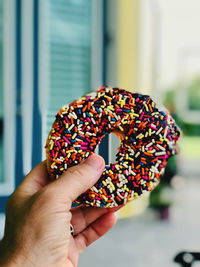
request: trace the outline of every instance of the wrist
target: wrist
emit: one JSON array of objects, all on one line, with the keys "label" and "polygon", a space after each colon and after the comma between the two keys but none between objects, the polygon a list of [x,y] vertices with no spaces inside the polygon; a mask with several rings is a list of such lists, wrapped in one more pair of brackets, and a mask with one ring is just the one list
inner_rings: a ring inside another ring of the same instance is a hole
[{"label": "wrist", "polygon": [[28,260],[21,254],[23,253],[18,252],[8,244],[5,240],[1,240],[0,243],[0,266],[3,267],[18,267],[23,266],[32,267],[32,265],[26,261]]},{"label": "wrist", "polygon": [[4,239],[0,241],[0,266],[5,267],[9,267],[14,266],[12,267],[16,266],[17,267],[17,265],[12,264],[12,257],[13,259],[12,253],[12,249],[9,248],[7,243]]},{"label": "wrist", "polygon": [[10,257],[8,256],[8,252],[6,248],[6,245],[4,240],[1,240],[0,243],[0,266],[4,267],[8,267],[9,265],[9,261]]}]

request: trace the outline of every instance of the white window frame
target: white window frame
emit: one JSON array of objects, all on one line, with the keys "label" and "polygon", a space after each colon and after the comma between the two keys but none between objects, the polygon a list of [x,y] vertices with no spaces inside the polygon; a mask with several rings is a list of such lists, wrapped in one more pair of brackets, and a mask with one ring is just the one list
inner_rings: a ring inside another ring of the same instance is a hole
[{"label": "white window frame", "polygon": [[15,168],[16,142],[15,138],[16,128],[15,124],[16,122],[16,90],[15,83],[16,79],[15,62],[15,38],[16,30],[15,26],[16,24],[15,20],[16,16],[15,14],[16,10],[15,1],[13,0],[7,0],[3,2],[3,101],[4,105],[3,110],[4,117],[3,138],[4,155],[3,160],[3,173],[4,179],[2,183],[0,183],[0,196],[6,196],[13,192],[15,184]]},{"label": "white window frame", "polygon": [[32,120],[33,116],[33,0],[22,0],[22,21],[21,25],[22,39],[22,87],[21,91],[22,95],[22,108],[21,106],[22,114],[22,125],[23,147],[23,173],[26,175],[32,168],[32,146],[33,124]]},{"label": "white window frame", "polygon": [[3,237],[4,232],[5,220],[5,214],[4,213],[0,213],[0,241]]},{"label": "white window frame", "polygon": [[92,47],[91,56],[91,87],[93,91],[102,85],[103,76],[102,78],[103,60],[103,54],[102,56],[103,48],[103,31],[102,27],[103,23],[103,0],[100,0],[96,1],[92,1],[92,20],[91,37],[92,35],[91,42],[91,49]]},{"label": "white window frame", "polygon": [[[92,1],[92,18],[91,37],[92,35],[91,42],[91,71],[91,86],[92,90],[96,90],[98,88],[102,85],[103,77],[103,71],[102,73],[103,67],[103,54],[102,56],[103,50],[103,27],[102,29],[103,21],[103,0],[99,0],[97,1]],[[99,146],[98,146],[95,151],[98,155],[99,153]]]},{"label": "white window frame", "polygon": [[42,150],[42,160],[46,159],[46,152],[44,148],[45,144],[46,144],[47,134],[47,108],[48,104],[49,88],[49,53],[50,49],[48,40],[47,39],[48,34],[49,30],[48,20],[46,18],[50,15],[48,14],[49,8],[49,2],[46,0],[39,0],[39,22],[42,21],[39,25],[39,59],[39,108],[41,116],[42,128],[42,138],[41,142]]}]

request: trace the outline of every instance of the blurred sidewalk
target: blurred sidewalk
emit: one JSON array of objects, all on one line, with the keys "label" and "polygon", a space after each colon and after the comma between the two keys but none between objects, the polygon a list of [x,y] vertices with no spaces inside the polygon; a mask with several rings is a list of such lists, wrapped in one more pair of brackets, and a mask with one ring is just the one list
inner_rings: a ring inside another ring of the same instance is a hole
[{"label": "blurred sidewalk", "polygon": [[199,239],[200,229],[200,214],[199,210],[200,198],[200,179],[197,177],[191,177],[185,178],[177,177],[179,187],[175,189],[174,194],[175,197],[174,204],[171,209],[171,217],[170,221],[162,221],[156,220],[151,210],[147,210],[143,215],[135,218],[119,220],[114,228],[104,237],[93,245],[90,246],[81,256],[79,266],[82,267],[90,266],[101,267],[108,267],[112,266],[119,267],[145,267],[149,266],[154,267],[171,267],[180,266],[172,262],[174,257],[174,256],[183,249],[195,250],[200,251],[200,243]]}]

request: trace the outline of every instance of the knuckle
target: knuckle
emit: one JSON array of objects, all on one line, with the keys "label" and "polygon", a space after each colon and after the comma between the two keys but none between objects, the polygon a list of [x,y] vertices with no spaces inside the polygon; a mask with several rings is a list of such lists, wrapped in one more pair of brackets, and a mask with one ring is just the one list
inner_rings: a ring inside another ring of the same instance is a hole
[{"label": "knuckle", "polygon": [[67,198],[63,198],[59,193],[54,190],[54,188],[50,187],[51,188],[46,188],[42,189],[36,198],[36,206],[40,207],[45,205],[46,208],[55,206],[55,203],[59,203],[63,204],[66,208],[70,208],[72,203],[70,199],[66,197]]},{"label": "knuckle", "polygon": [[51,191],[49,189],[45,188],[41,190],[36,196],[34,202],[35,205],[33,206],[36,206],[40,208],[41,207],[52,201],[53,201],[53,195]]},{"label": "knuckle", "polygon": [[39,199],[41,199],[41,201],[48,202],[52,200],[54,195],[52,191],[53,190],[51,190],[48,188],[43,188],[40,193]]},{"label": "knuckle", "polygon": [[72,168],[71,170],[69,169],[68,175],[72,177],[70,178],[73,179],[76,184],[82,187],[85,187],[86,182],[87,184],[87,179],[84,178],[90,177],[89,172],[89,171],[82,167],[78,166],[79,167]]},{"label": "knuckle", "polygon": [[85,190],[85,187],[87,187],[88,181],[89,180],[84,178],[89,177],[88,174],[87,176],[83,169],[79,168],[79,169],[74,170],[73,174],[74,180],[74,184],[76,184],[77,188],[80,188],[81,190]]},{"label": "knuckle", "polygon": [[77,177],[83,178],[85,175],[85,170],[83,168],[77,167],[79,168],[74,169],[72,172],[73,175]]}]

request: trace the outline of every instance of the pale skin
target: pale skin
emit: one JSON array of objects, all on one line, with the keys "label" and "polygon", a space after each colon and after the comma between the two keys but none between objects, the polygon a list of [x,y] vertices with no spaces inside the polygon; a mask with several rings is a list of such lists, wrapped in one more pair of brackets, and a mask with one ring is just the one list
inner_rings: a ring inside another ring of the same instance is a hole
[{"label": "pale skin", "polygon": [[[57,180],[50,183],[49,180],[45,161],[36,166],[26,177],[22,183],[12,195],[8,201],[6,215],[6,222],[4,238],[0,243],[0,266],[5,267],[14,267],[23,266],[30,267],[34,266],[41,267],[45,266],[69,267],[73,267],[77,266],[80,253],[89,245],[102,236],[113,227],[116,221],[115,209],[95,208],[82,206],[71,209],[72,201],[89,188],[99,179],[105,167],[104,159],[99,156],[93,155],[82,163],[69,169]],[[70,222],[74,228],[74,238],[70,233]]]}]

